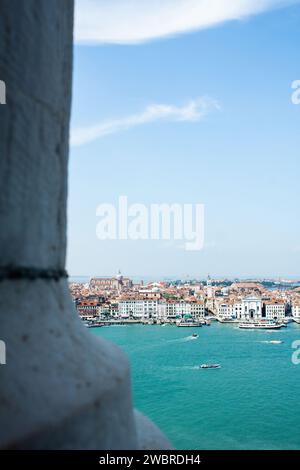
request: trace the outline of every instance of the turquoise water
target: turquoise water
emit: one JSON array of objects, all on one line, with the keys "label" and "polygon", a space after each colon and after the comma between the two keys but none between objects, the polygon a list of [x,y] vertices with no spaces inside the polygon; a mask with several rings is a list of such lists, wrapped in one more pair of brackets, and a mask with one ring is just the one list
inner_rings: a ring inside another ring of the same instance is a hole
[{"label": "turquoise water", "polygon": [[[300,338],[300,325],[291,324],[286,328],[276,331],[253,331],[241,330],[232,325],[223,325],[213,322],[210,327],[194,328],[178,328],[174,326],[115,326],[91,329],[92,333],[115,342],[127,353],[131,361],[135,406],[152,418],[167,435],[176,448],[185,449],[300,449],[300,365],[294,365],[291,360],[291,356],[294,351],[290,346],[293,341]],[[216,370],[200,370],[197,365],[205,362],[220,362],[223,368]],[[266,342],[274,339],[284,340],[283,344],[270,344]],[[195,339],[190,338],[193,332],[199,333],[199,338]]]}]

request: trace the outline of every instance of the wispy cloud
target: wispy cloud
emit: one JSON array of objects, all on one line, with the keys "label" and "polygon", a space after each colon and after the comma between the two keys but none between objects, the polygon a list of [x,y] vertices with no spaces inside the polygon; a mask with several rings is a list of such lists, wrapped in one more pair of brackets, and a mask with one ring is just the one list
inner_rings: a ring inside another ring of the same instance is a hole
[{"label": "wispy cloud", "polygon": [[238,20],[276,8],[285,7],[294,4],[300,3],[300,0],[76,0],[75,21],[75,41],[79,43],[102,43],[133,44],[171,35],[209,27],[231,20]]},{"label": "wispy cloud", "polygon": [[140,125],[157,121],[194,122],[199,121],[205,117],[210,111],[220,109],[218,102],[210,98],[202,97],[190,101],[181,107],[164,104],[153,104],[146,107],[142,112],[116,119],[105,121],[86,127],[76,128],[71,131],[71,138],[70,142],[72,146],[80,146],[101,138],[107,135],[115,133],[135,127]]}]

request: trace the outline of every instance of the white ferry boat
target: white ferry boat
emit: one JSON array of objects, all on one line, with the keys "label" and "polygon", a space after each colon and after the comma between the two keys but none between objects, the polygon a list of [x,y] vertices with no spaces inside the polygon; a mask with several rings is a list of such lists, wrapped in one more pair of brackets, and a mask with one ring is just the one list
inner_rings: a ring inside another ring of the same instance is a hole
[{"label": "white ferry boat", "polygon": [[263,322],[265,321],[258,322],[245,322],[239,323],[239,328],[246,329],[279,329],[283,327],[285,325],[281,324],[279,324],[271,321]]}]

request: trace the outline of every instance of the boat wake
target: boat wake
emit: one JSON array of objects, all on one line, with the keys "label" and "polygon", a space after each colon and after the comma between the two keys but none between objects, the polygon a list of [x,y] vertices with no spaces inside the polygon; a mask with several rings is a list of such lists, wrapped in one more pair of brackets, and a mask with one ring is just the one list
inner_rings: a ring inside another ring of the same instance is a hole
[{"label": "boat wake", "polygon": [[174,339],[172,340],[168,340],[169,343],[180,342],[185,342],[192,341],[198,339],[198,336],[193,336],[192,335],[182,338]]},{"label": "boat wake", "polygon": [[190,336],[185,337],[180,339],[180,342],[186,342],[195,340],[199,337],[197,336],[190,335]]},{"label": "boat wake", "polygon": [[196,365],[192,366],[173,366],[163,367],[164,370],[167,371],[190,370],[199,370],[199,365]]},{"label": "boat wake", "polygon": [[192,336],[188,336],[184,338],[183,337],[183,342],[196,340],[198,337],[199,336],[195,336],[191,335]]},{"label": "boat wake", "polygon": [[265,341],[261,341],[261,343],[270,344],[281,344],[285,341],[279,340],[267,340]]}]

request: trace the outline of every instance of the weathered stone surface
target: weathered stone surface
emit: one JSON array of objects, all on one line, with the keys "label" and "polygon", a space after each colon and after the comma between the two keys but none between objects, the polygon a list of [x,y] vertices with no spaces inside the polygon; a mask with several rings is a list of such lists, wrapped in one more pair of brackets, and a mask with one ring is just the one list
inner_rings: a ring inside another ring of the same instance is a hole
[{"label": "weathered stone surface", "polygon": [[172,447],[171,443],[161,431],[157,427],[154,423],[141,413],[135,410],[135,416],[137,432],[138,440],[138,448],[142,450],[152,449],[153,450],[164,450],[171,449]]},{"label": "weathered stone surface", "polygon": [[0,0],[0,77],[6,84],[6,105],[0,106],[0,127],[1,131],[0,148],[0,201],[1,227],[6,228],[0,231],[1,257],[1,265],[13,264],[42,267],[52,267],[64,266],[66,237],[65,223],[66,216],[65,205],[67,190],[67,153],[71,96],[72,48],[72,1],[66,0],[36,1]]},{"label": "weathered stone surface", "polygon": [[65,281],[58,282],[52,281],[16,281],[0,283],[0,311],[6,314],[1,320],[1,335],[7,346],[7,364],[1,368],[0,409],[1,422],[0,431],[0,442],[3,447],[49,448],[111,448],[115,446],[122,449],[136,447],[136,439],[131,400],[129,366],[126,358],[117,347],[104,341],[100,341],[84,328],[73,309]]},{"label": "weathered stone surface", "polygon": [[[72,304],[65,278],[57,282],[52,280],[7,279],[0,281],[0,339],[6,342],[7,364],[0,367],[0,448],[105,449],[166,448],[169,444],[157,428],[141,415],[134,416],[132,405],[129,365],[126,356],[115,346],[90,334],[82,325]],[[73,0],[0,0],[0,79],[6,82],[7,104],[0,107],[0,268],[11,266],[63,269],[65,263],[68,135],[71,95]]]}]

